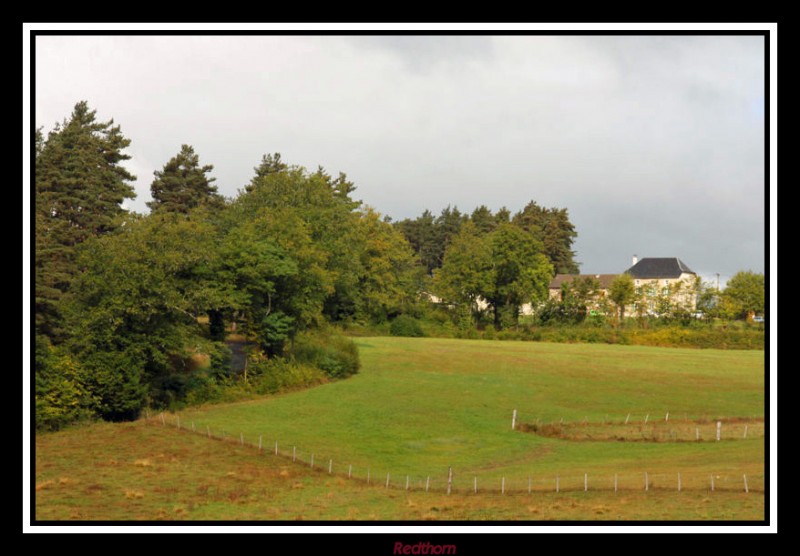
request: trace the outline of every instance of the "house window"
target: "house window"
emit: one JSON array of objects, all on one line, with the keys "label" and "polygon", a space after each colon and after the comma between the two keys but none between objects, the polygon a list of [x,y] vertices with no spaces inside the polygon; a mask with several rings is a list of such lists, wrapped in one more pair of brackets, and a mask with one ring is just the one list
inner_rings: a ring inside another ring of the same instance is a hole
[{"label": "house window", "polygon": [[662,293],[664,295],[669,295],[669,288],[663,288]]},{"label": "house window", "polygon": [[669,286],[669,280],[664,280],[664,284],[665,286]]},{"label": "house window", "polygon": [[638,286],[640,285],[640,280],[636,279],[635,281],[635,285]]}]

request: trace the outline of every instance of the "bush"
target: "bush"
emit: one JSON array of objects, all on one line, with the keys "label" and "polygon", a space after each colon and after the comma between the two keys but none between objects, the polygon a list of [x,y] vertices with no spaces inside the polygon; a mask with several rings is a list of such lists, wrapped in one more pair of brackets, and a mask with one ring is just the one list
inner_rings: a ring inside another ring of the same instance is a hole
[{"label": "bush", "polygon": [[85,372],[79,364],[71,357],[50,346],[45,337],[36,336],[35,368],[35,427],[41,430],[57,430],[72,422],[91,417],[93,412],[88,408],[94,403],[85,383],[83,376]]},{"label": "bush", "polygon": [[322,370],[328,376],[334,378],[343,378],[357,373],[360,367],[360,361],[357,347],[351,339],[339,335],[320,333],[304,333],[296,337],[292,353],[296,362],[300,364],[305,364]]},{"label": "bush", "polygon": [[391,322],[390,329],[391,336],[412,337],[423,337],[424,333],[418,320],[408,315],[400,315]]}]

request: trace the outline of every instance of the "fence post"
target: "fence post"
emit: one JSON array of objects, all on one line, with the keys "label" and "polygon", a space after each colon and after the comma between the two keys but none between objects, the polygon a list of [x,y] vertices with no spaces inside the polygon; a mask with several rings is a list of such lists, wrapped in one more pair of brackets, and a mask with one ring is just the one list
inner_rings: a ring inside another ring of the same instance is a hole
[{"label": "fence post", "polygon": [[329,474],[332,474],[332,459],[330,459],[329,462]]},{"label": "fence post", "polygon": [[501,484],[501,494],[505,494],[505,477],[502,477]]},{"label": "fence post", "polygon": [[744,485],[745,493],[749,493],[748,485],[746,476],[747,475],[743,474]]},{"label": "fence post", "polygon": [[193,420],[191,423],[192,432],[195,432],[195,424]]},{"label": "fence post", "polygon": [[240,432],[240,443],[243,447],[244,444],[243,433]]},{"label": "fence post", "polygon": [[614,492],[616,493],[618,490],[618,477],[616,473],[614,475]]},{"label": "fence post", "polygon": [[518,410],[514,409],[512,415],[512,424],[511,426],[512,430],[515,430],[515,427],[517,415],[517,411]]},{"label": "fence post", "polygon": [[292,462],[295,462],[296,460],[296,446],[293,446],[292,453]]},{"label": "fence post", "polygon": [[163,425],[165,425],[165,417],[163,411],[160,413],[162,424]]},{"label": "fence post", "polygon": [[475,475],[473,484],[474,488],[474,493],[477,494],[477,478]]},{"label": "fence post", "polygon": [[390,474],[387,472],[386,482],[385,487],[388,488],[390,483]]},{"label": "fence post", "polygon": [[410,483],[409,481],[409,477],[407,474],[406,481],[406,485],[405,490],[409,490]]},{"label": "fence post", "polygon": [[528,480],[528,494],[531,494],[532,486],[531,478],[529,475]]},{"label": "fence post", "polygon": [[679,471],[678,476],[678,490],[680,493],[681,489],[681,474]]},{"label": "fence post", "polygon": [[207,428],[207,437],[210,439],[211,438],[211,434],[210,429],[207,425],[206,430]]},{"label": "fence post", "polygon": [[745,439],[747,438],[748,426],[749,425],[745,425],[743,437]]},{"label": "fence post", "polygon": [[349,480],[352,476],[352,464],[349,465],[348,474],[348,478]]},{"label": "fence post", "polygon": [[648,413],[645,418],[644,423],[645,424],[647,424],[649,419],[649,413]]},{"label": "fence post", "polygon": [[717,421],[716,426],[716,441],[720,441],[721,437],[721,421]]},{"label": "fence post", "polygon": [[700,439],[700,432],[698,427],[696,427],[696,441],[699,441]]},{"label": "fence post", "polygon": [[665,421],[668,421],[669,417],[669,412],[667,412],[665,416]]},{"label": "fence post", "polygon": [[180,417],[178,416],[176,416],[176,428],[178,429],[182,428],[180,426]]},{"label": "fence post", "polygon": [[275,455],[279,455],[279,451],[278,442],[276,439],[275,444]]},{"label": "fence post", "polygon": [[586,472],[584,475],[584,491],[588,491],[588,475]]},{"label": "fence post", "polygon": [[427,493],[429,490],[430,476],[427,476],[426,480],[426,484],[425,489]]},{"label": "fence post", "polygon": [[262,439],[263,439],[262,435],[259,435],[258,447],[258,451],[261,452],[262,450]]},{"label": "fence post", "polygon": [[715,489],[714,475],[712,474],[710,475],[711,483],[711,491],[713,492]]},{"label": "fence post", "polygon": [[624,423],[625,424],[627,425],[630,417],[630,413],[628,413]]},{"label": "fence post", "polygon": [[452,466],[448,467],[448,475],[447,494],[449,495],[451,494],[452,482]]},{"label": "fence post", "polygon": [[646,471],[645,473],[645,491],[648,491],[649,489],[648,473]]},{"label": "fence post", "polygon": [[367,473],[367,484],[370,484],[370,469],[368,466]]},{"label": "fence post", "polygon": [[557,493],[560,492],[560,481],[559,476],[557,473],[556,480],[556,491]]}]

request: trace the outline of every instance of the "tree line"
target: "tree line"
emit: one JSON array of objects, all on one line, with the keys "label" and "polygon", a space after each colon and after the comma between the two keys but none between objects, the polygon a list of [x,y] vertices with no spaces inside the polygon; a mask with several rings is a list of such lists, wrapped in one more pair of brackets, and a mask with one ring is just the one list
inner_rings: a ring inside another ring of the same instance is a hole
[{"label": "tree line", "polygon": [[[546,295],[546,285],[557,265],[574,265],[569,247],[576,234],[563,209],[543,209],[532,203],[512,217],[506,208],[495,214],[483,206],[468,216],[448,207],[438,219],[426,211],[420,218],[395,223],[352,197],[356,187],[343,172],[333,177],[322,166],[313,171],[282,161],[280,153],[264,154],[251,179],[233,200],[219,194],[210,166],[187,143],[153,175],[148,216],[128,211],[122,205],[135,197],[132,174],[123,166],[130,141],[113,120],[101,121],[85,101],[77,103],[71,115],[46,135],[37,130],[35,145],[35,376],[37,425],[53,428],[87,414],[113,420],[134,419],[145,406],[163,406],[185,397],[194,386],[196,363],[205,357],[212,380],[230,377],[230,355],[224,340],[234,331],[245,339],[248,349],[246,368],[255,374],[260,364],[296,364],[304,353],[308,363],[335,377],[355,372],[353,349],[337,338],[309,348],[313,334],[325,335],[328,325],[351,322],[382,323],[405,314],[418,314],[432,289],[460,304],[482,295],[494,309],[498,328],[513,321],[515,304]],[[478,253],[477,272],[467,259]]]}]

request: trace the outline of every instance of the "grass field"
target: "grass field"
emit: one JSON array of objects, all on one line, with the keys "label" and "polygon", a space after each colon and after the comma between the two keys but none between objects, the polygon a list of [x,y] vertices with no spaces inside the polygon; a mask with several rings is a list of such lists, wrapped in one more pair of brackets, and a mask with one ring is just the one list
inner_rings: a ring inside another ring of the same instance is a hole
[{"label": "grass field", "polygon": [[[511,411],[517,408],[520,423],[583,423],[597,427],[608,421],[642,422],[646,416],[701,423],[763,419],[764,383],[763,352],[427,339],[359,338],[362,373],[343,381],[256,401],[199,408],[166,417],[167,427],[155,420],[127,425],[103,425],[37,437],[37,518],[42,519],[154,519],[156,515],[166,519],[702,519],[763,519],[764,439],[756,426],[748,437],[715,442],[634,442],[571,440],[511,430]],[[281,459],[253,449],[260,437],[267,453],[278,441]],[[454,468],[453,496],[443,495],[448,467]],[[206,439],[207,426],[214,436],[226,435],[226,443]],[[743,493],[742,478],[746,473],[751,493]],[[709,493],[710,477],[716,477],[716,492]],[[426,479],[431,476],[431,492],[423,492]],[[382,488],[389,472],[393,489]],[[616,473],[621,493],[612,491]],[[477,476],[480,495],[471,494]],[[293,446],[299,463],[290,463]],[[499,495],[503,484],[512,497]],[[355,480],[346,479],[351,464]],[[646,471],[649,491],[642,491]],[[683,492],[676,492],[680,472]],[[403,491],[407,476],[411,492]],[[557,475],[561,492],[554,493]],[[313,453],[316,468],[308,466]],[[590,491],[583,492],[586,476]],[[179,416],[183,430],[175,428]]]}]

